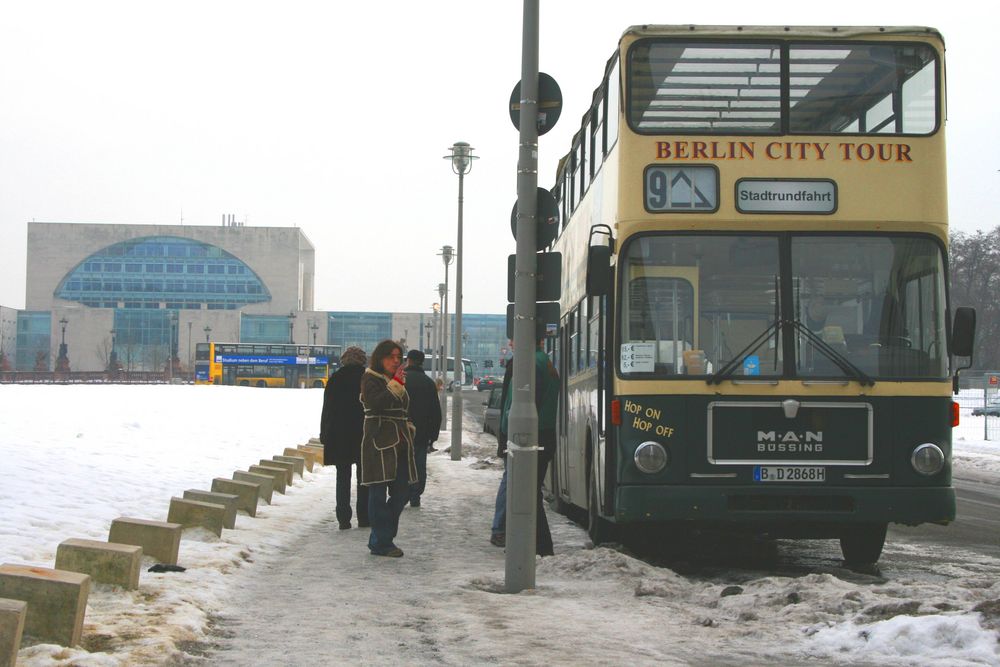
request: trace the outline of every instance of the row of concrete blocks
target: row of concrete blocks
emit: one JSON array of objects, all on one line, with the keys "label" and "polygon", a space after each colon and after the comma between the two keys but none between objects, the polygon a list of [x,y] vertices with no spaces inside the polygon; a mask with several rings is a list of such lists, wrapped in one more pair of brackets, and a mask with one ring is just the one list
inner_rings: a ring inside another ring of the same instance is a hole
[{"label": "row of concrete blocks", "polygon": [[91,581],[116,585],[129,590],[138,588],[141,559],[146,554],[167,565],[177,565],[182,529],[198,527],[205,528],[220,536],[224,528],[234,529],[237,511],[243,511],[255,518],[259,500],[271,503],[273,492],[285,493],[295,473],[302,477],[304,470],[312,471],[314,464],[323,465],[323,449],[310,444],[284,450],[284,454],[248,467],[248,471],[235,471],[232,479],[214,478],[211,491],[186,490],[182,498],[172,497],[166,522],[121,517],[112,521],[108,542],[68,538],[57,547],[55,568],[8,564],[0,565],[0,667],[14,667],[24,633],[42,642],[73,646],[80,642]]}]

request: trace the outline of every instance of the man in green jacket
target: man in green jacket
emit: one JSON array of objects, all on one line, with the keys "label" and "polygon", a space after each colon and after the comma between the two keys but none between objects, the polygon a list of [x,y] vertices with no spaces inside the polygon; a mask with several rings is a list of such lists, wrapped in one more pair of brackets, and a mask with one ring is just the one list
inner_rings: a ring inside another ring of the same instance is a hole
[{"label": "man in green jacket", "polygon": [[[553,555],[553,544],[543,505],[541,489],[549,463],[554,457],[556,442],[556,421],[559,393],[559,375],[544,349],[545,337],[539,339],[535,354],[535,403],[538,414],[538,438],[541,449],[538,456],[536,539],[536,553],[542,556]],[[502,393],[502,408],[498,440],[498,456],[506,458],[508,416],[512,401],[511,383],[513,359],[510,359],[505,372]],[[507,472],[506,465],[496,497],[494,521],[491,530],[491,543],[497,546],[505,546],[506,494]]]}]

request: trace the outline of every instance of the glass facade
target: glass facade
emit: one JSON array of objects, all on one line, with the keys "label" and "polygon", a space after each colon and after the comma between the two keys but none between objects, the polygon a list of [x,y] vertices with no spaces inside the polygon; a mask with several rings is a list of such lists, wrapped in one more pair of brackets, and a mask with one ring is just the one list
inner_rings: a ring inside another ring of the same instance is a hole
[{"label": "glass facade", "polygon": [[55,296],[96,308],[153,309],[217,309],[234,310],[244,305],[269,301],[271,297],[265,285],[245,263],[217,246],[178,237],[147,237],[114,244],[91,255],[66,276],[55,292]]},{"label": "glass facade", "polygon": [[385,339],[394,338],[392,328],[392,314],[385,312],[332,312],[328,314],[327,344],[341,345],[343,350],[350,346],[357,346],[363,349],[369,355],[378,343]]},{"label": "glass facade", "polygon": [[170,357],[171,349],[177,350],[177,329],[172,330],[170,317],[173,311],[162,310],[140,310],[116,309],[114,317],[115,351],[123,369],[127,371],[141,370],[148,371],[160,371],[164,370]]},{"label": "glass facade", "polygon": [[463,314],[462,323],[463,332],[469,335],[463,338],[463,357],[472,361],[475,376],[490,375],[502,377],[503,373],[499,366],[499,361],[504,355],[503,350],[507,348],[506,327],[506,316],[499,314]]},{"label": "glass facade", "polygon": [[[425,325],[435,323],[433,314],[415,314],[407,331],[393,331],[393,314],[386,312],[329,312],[327,344],[362,347],[369,354],[380,341],[390,338],[396,340],[406,337],[411,348],[428,349],[431,338]],[[463,332],[468,334],[463,340],[463,357],[473,362],[473,372],[476,377],[483,375],[500,375],[499,363],[507,346],[506,331],[506,316],[502,314],[475,314],[465,313],[462,320]],[[449,355],[454,343],[454,317],[449,314]],[[415,323],[420,329],[415,332],[413,327]]]},{"label": "glass facade", "polygon": [[240,343],[290,343],[290,320],[289,316],[253,315],[242,314],[240,328]]},{"label": "glass facade", "polygon": [[15,369],[19,371],[51,370],[53,362],[50,358],[51,342],[51,313],[47,311],[19,311],[17,317],[17,336]]}]

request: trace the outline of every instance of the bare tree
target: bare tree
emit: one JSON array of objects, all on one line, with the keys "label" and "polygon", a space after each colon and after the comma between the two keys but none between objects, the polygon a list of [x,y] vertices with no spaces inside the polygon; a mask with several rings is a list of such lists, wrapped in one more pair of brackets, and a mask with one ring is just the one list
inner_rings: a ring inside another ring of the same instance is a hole
[{"label": "bare tree", "polygon": [[111,354],[112,348],[110,337],[106,337],[95,345],[95,352],[99,361],[101,362],[102,368],[106,370],[110,369]]},{"label": "bare tree", "polygon": [[970,306],[977,310],[976,343],[974,353],[974,364],[977,369],[1000,369],[1000,347],[996,343],[1000,334],[1000,301],[997,297],[1000,292],[1000,226],[989,232],[978,231],[972,234],[953,232],[950,239],[950,277],[952,306]]}]

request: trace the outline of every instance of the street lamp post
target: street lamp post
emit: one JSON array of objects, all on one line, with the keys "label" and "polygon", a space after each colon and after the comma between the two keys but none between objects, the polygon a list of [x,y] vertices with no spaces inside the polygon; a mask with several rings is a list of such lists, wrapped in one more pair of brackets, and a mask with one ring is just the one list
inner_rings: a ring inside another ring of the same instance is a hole
[{"label": "street lamp post", "polygon": [[[467,350],[469,350],[468,344],[470,336],[468,331],[463,331],[462,336],[462,346],[463,354],[468,354]],[[465,370],[464,363],[463,365],[463,383],[465,380],[464,376]],[[470,361],[474,362],[470,354]]]},{"label": "street lamp post", "polygon": [[58,355],[55,367],[55,371],[61,373],[70,371],[68,355],[68,348],[65,341],[65,332],[68,321],[64,316],[58,321],[61,325],[61,341]]},{"label": "street lamp post", "polygon": [[445,390],[442,394],[442,420],[441,429],[447,429],[447,389],[448,385],[447,360],[448,341],[449,337],[448,330],[448,287],[449,267],[454,259],[454,250],[452,246],[446,245],[442,247],[440,255],[445,266],[445,282],[438,288],[442,290],[443,316],[442,324],[441,361],[442,374],[445,385]]},{"label": "street lamp post", "polygon": [[442,308],[446,294],[446,287],[445,283],[438,283],[439,302],[438,311],[438,320],[437,343],[436,351],[438,360],[438,376],[443,382],[446,381],[444,374],[446,368],[444,354],[445,339],[443,330],[444,322],[443,312]]},{"label": "street lamp post", "polygon": [[176,357],[176,352],[174,344],[174,329],[178,319],[176,311],[170,311],[168,315],[169,324],[168,355],[168,360],[167,364],[168,368],[168,380],[172,381],[173,377],[174,360]]},{"label": "street lamp post", "polygon": [[296,319],[296,315],[294,311],[290,311],[288,316],[289,334],[289,344],[294,344],[294,339],[293,335],[294,327],[294,320]]},{"label": "street lamp post", "polygon": [[205,334],[205,342],[208,343],[210,342],[210,335],[212,331],[212,329],[210,326],[206,325],[203,329],[203,330]]},{"label": "street lamp post", "polygon": [[312,318],[309,321],[309,328],[312,332],[312,338],[313,348],[310,348],[307,353],[306,376],[306,383],[304,384],[304,388],[309,388],[312,383],[311,372],[312,368],[312,364],[311,362],[315,353],[314,349],[316,344],[317,331],[319,327]]},{"label": "street lamp post", "polygon": [[[462,363],[462,345],[461,336],[456,334],[462,330],[463,225],[464,175],[471,170],[473,159],[479,159],[471,154],[473,149],[467,142],[456,142],[451,148],[451,153],[443,158],[450,159],[453,171],[459,176],[458,204],[456,284],[455,295],[455,332],[454,375],[456,382],[453,391],[453,404],[451,460],[456,461],[461,460],[462,432],[462,397],[461,388],[464,381],[462,377],[464,370]],[[463,372],[459,371],[460,366]]]},{"label": "street lamp post", "polygon": [[424,340],[424,344],[423,348],[426,352],[430,353],[432,348],[430,340],[431,336],[431,331],[433,327],[432,322],[428,320],[424,325],[425,335]]},{"label": "street lamp post", "polygon": [[113,374],[117,373],[119,369],[116,348],[116,329],[112,328],[110,331],[111,337],[111,348],[108,363],[108,371]]},{"label": "street lamp post", "polygon": [[431,368],[432,372],[432,376],[436,381],[440,376],[440,356],[439,352],[440,342],[440,303],[435,301],[432,305],[433,321],[432,344],[432,364]]}]

